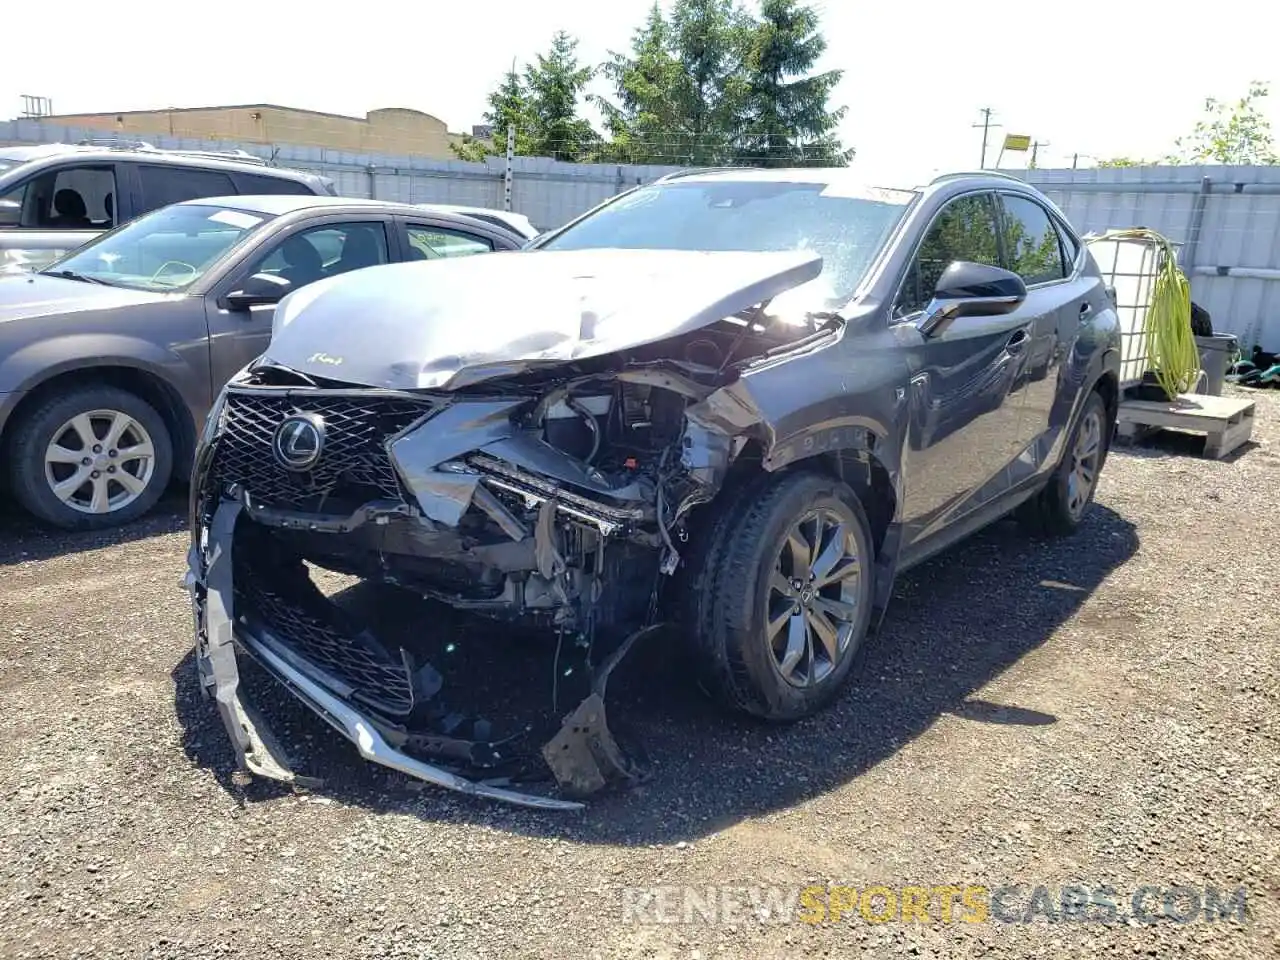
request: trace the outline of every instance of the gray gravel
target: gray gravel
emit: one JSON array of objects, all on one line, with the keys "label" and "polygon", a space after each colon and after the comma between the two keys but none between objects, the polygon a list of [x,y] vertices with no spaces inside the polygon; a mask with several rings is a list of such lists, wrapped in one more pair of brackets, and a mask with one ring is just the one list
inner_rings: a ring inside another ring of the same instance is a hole
[{"label": "gray gravel", "polygon": [[[150,519],[113,534],[50,537],[11,513],[0,516],[0,957],[753,957],[1280,957],[1280,647],[1275,526],[1280,495],[1280,393],[1250,392],[1259,407],[1254,446],[1228,463],[1196,458],[1197,440],[1118,451],[1107,464],[1092,520],[1069,542],[1033,543],[1003,524],[912,574],[901,586],[861,683],[830,712],[783,732],[721,717],[689,688],[664,648],[646,650],[616,692],[658,763],[651,782],[571,816],[525,812],[424,789],[360,762],[336,736],[269,686],[270,710],[289,746],[333,779],[312,795],[238,780],[216,712],[193,689],[186,595],[178,588],[185,548],[180,495]],[[1035,886],[1114,886],[1122,909],[1141,885],[1248,888],[1249,921],[942,923],[869,923],[857,915],[838,923],[623,923],[623,887],[769,885],[796,890],[808,885],[1023,884],[1019,912]]]}]

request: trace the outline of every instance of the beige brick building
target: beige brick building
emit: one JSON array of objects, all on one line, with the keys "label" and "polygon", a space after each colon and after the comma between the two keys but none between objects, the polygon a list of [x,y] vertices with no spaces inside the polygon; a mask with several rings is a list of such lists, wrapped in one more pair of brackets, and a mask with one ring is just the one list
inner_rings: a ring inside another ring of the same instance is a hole
[{"label": "beige brick building", "polygon": [[300,145],[363,152],[413,155],[441,159],[454,159],[448,143],[456,137],[448,132],[445,123],[432,115],[406,108],[387,108],[370,111],[364,119],[268,104],[254,104],[41,117],[43,121],[101,130],[106,134],[139,137],[166,135],[189,138]]}]

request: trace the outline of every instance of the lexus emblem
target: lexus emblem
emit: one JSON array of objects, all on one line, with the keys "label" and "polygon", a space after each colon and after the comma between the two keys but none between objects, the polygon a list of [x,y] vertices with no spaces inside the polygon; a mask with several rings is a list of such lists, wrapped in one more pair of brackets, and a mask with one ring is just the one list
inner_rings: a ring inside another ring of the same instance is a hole
[{"label": "lexus emblem", "polygon": [[275,431],[273,443],[274,456],[281,465],[287,469],[300,472],[312,469],[320,458],[325,440],[325,431],[323,418],[315,414],[298,414],[286,418]]}]

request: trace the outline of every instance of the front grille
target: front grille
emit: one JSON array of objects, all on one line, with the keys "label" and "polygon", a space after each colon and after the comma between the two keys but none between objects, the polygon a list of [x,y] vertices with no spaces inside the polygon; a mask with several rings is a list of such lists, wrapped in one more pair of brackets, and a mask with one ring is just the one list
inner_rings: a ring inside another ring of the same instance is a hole
[{"label": "front grille", "polygon": [[275,636],[295,653],[325,672],[353,688],[353,696],[385,714],[403,716],[411,712],[414,702],[411,668],[402,651],[399,656],[387,650],[369,633],[343,626],[328,601],[307,589],[290,600],[265,585],[270,574],[246,571],[237,581],[237,604],[247,607],[250,615],[260,620]]},{"label": "front grille", "polygon": [[[432,400],[398,396],[362,395],[337,395],[320,391],[292,391],[277,396],[229,391],[211,471],[215,484],[241,484],[260,505],[298,511],[315,511],[357,507],[374,498],[403,499],[400,483],[386,450],[386,441],[434,409]],[[287,470],[276,461],[272,446],[276,429],[289,415],[314,414],[323,418],[326,438],[318,464],[304,473]]]}]

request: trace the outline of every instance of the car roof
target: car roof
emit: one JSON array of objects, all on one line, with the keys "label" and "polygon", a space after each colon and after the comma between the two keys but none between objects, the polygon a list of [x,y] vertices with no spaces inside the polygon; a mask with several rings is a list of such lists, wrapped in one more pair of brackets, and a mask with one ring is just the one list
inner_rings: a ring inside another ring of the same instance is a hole
[{"label": "car roof", "polygon": [[1030,190],[1036,189],[1024,179],[1009,173],[993,170],[959,171],[938,175],[925,184],[887,183],[874,183],[866,179],[856,168],[837,167],[760,168],[742,167],[705,169],[691,168],[661,177],[655,182],[781,182],[816,183],[839,189],[842,194],[852,191],[864,190],[870,192],[883,190],[914,194],[933,188],[961,184],[966,187],[979,186],[997,188],[1015,185]]},{"label": "car roof", "polygon": [[241,161],[233,155],[223,156],[195,151],[189,151],[75,144],[54,143],[0,148],[0,159],[23,163],[33,161],[44,161],[72,156],[84,161],[115,162],[123,159],[168,165],[191,166],[208,169],[218,169],[298,180],[308,179],[322,181],[328,179],[321,175],[290,167],[275,167],[254,161],[250,156]]},{"label": "car roof", "polygon": [[460,211],[425,208],[420,205],[372,199],[310,195],[277,194],[259,195],[242,195],[198,198],[182,201],[173,206],[215,206],[270,216],[283,216],[304,211],[339,209],[392,213],[407,216],[434,216],[460,224],[509,235],[512,240],[521,241],[527,238],[512,227],[467,215]]},{"label": "car roof", "polygon": [[413,211],[412,205],[369,199],[315,195],[290,194],[238,195],[195,198],[180,202],[181,206],[223,206],[250,212],[274,216],[281,216],[302,210],[335,207],[357,207],[391,211],[396,210]]},{"label": "car roof", "polygon": [[903,193],[902,202],[908,201],[920,188],[908,185],[872,183],[858,171],[842,167],[756,168],[746,167],[702,169],[694,168],[662,176],[655,182],[659,184],[672,183],[725,182],[799,183],[820,184],[832,189],[834,196],[855,196],[872,195],[886,191]]}]

